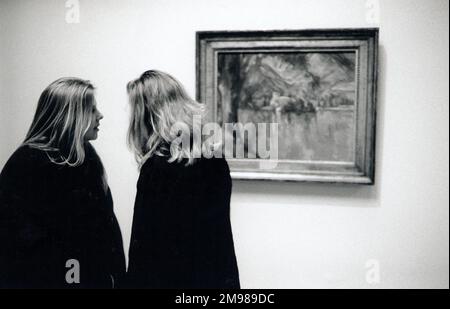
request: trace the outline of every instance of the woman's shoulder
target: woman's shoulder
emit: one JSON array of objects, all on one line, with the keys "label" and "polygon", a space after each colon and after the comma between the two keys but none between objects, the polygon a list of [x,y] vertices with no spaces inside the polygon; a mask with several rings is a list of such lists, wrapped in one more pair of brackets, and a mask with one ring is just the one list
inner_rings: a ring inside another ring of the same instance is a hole
[{"label": "woman's shoulder", "polygon": [[205,179],[212,178],[207,175],[211,175],[215,177],[219,177],[222,175],[228,176],[230,172],[227,161],[223,158],[208,158],[202,157],[197,159],[191,164],[187,164],[187,158],[180,161],[169,161],[169,157],[159,156],[153,156],[144,163],[141,168],[141,177],[156,177],[161,179],[172,180],[175,178],[185,177],[190,178],[200,176]]},{"label": "woman's shoulder", "polygon": [[141,174],[147,175],[151,174],[152,175],[165,175],[167,178],[185,165],[180,162],[169,162],[170,157],[164,156],[154,155],[146,160],[141,167]]},{"label": "woman's shoulder", "polygon": [[32,147],[28,145],[20,145],[16,150],[11,156],[4,167],[17,165],[27,167],[36,167],[46,163],[50,161],[46,153],[39,149]]},{"label": "woman's shoulder", "polygon": [[229,166],[225,158],[221,157],[217,157],[207,158],[203,157],[199,160],[201,160],[201,162],[210,168],[212,168],[216,170],[218,169],[226,171],[229,171]]},{"label": "woman's shoulder", "polygon": [[43,168],[50,163],[50,161],[47,156],[45,152],[27,145],[22,145],[13,153],[3,168],[0,175],[2,185],[6,181],[12,182],[15,178],[18,181],[23,181],[27,180],[34,178],[33,175],[38,175]]},{"label": "woman's shoulder", "polygon": [[228,169],[228,165],[227,161],[223,158],[218,158],[214,157],[210,158],[202,157],[194,160],[193,164],[187,164],[188,160],[184,159],[177,161],[170,161],[170,158],[166,156],[159,156],[155,155],[155,156],[148,158],[142,166],[141,169],[144,170],[162,170],[185,169],[192,169],[199,168],[202,166],[204,166]]},{"label": "woman's shoulder", "polygon": [[146,161],[141,167],[140,173],[137,185],[138,189],[149,188],[149,186],[154,190],[160,191],[172,188],[178,188],[183,185],[185,192],[189,188],[206,188],[212,185],[215,186],[219,185],[225,188],[231,184],[231,178],[229,168],[227,162],[224,158],[207,158],[203,157],[195,160],[193,164],[187,165],[187,160],[176,161],[170,162],[168,157],[154,156],[146,160]]}]

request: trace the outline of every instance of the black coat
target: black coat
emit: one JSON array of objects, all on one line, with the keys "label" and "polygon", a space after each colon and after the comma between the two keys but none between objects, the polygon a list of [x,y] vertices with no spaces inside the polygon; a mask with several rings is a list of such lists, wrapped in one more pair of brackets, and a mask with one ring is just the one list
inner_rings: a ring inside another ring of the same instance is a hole
[{"label": "black coat", "polygon": [[185,166],[185,161],[178,163],[167,163],[167,157],[154,156],[146,161],[142,167],[137,187],[132,233],[129,255],[129,266],[126,281],[130,287],[151,288],[239,288],[240,284],[230,221],[231,178],[228,166],[224,159],[200,159],[192,166]]},{"label": "black coat", "polygon": [[[103,169],[101,162],[91,144],[86,144],[86,158],[83,164],[77,167],[62,166],[51,162],[45,152],[25,146],[20,147],[7,162],[0,176],[0,287],[7,288],[15,287],[36,288],[109,288],[118,284],[123,278],[125,271],[125,263],[121,233],[113,209],[112,197],[109,189],[105,190],[102,179]],[[80,284],[69,284],[65,281],[68,270],[74,270],[73,265],[65,265],[69,259],[77,259],[80,267]]]}]

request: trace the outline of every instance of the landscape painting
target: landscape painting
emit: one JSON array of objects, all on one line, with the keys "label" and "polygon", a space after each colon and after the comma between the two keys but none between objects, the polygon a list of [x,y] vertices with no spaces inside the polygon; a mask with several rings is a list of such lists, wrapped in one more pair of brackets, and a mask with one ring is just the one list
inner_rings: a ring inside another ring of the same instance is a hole
[{"label": "landscape painting", "polygon": [[[223,53],[218,55],[218,113],[219,123],[278,123],[278,159],[283,160],[328,161],[350,162],[354,161],[355,125],[355,100],[356,96],[355,75],[355,52],[316,52],[312,53],[299,52],[295,53]],[[255,149],[246,149],[250,151],[258,151]]]},{"label": "landscape painting", "polygon": [[222,128],[224,142],[234,142],[230,147],[225,147],[225,155],[233,179],[337,183],[374,185],[375,157],[376,113],[378,65],[378,40],[379,30],[375,28],[360,28],[356,29],[329,29],[250,31],[197,31],[197,100],[207,106],[208,121],[217,124]]}]

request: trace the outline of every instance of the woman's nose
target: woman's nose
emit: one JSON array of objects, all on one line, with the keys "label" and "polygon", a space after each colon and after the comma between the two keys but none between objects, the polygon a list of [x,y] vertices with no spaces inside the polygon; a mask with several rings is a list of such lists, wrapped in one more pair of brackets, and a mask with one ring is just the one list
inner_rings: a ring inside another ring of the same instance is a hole
[{"label": "woman's nose", "polygon": [[97,119],[100,120],[104,118],[103,114],[102,113],[98,111],[97,114]]}]

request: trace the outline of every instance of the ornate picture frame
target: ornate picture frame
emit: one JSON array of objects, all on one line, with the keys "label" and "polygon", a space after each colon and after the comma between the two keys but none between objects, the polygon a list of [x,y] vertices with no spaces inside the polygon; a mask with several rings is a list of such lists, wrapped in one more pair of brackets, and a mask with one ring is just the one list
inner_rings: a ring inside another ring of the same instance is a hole
[{"label": "ornate picture frame", "polygon": [[275,167],[270,169],[260,169],[261,162],[265,160],[258,157],[258,151],[247,147],[246,151],[255,153],[244,158],[227,158],[233,179],[297,181],[366,184],[374,184],[378,53],[378,28],[340,29],[269,31],[197,31],[197,101],[207,104],[209,120],[222,126],[226,123],[249,122],[268,122],[277,124],[277,140],[278,154]]}]

